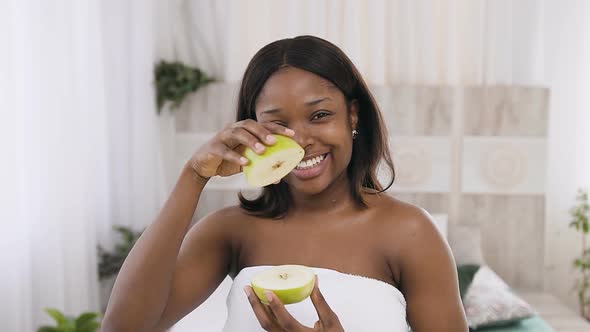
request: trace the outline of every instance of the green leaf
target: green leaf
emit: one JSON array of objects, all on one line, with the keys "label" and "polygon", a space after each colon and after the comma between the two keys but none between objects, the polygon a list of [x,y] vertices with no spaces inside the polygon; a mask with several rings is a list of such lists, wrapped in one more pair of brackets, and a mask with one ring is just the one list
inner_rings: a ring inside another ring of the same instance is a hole
[{"label": "green leaf", "polygon": [[40,327],[37,331],[38,332],[57,332],[57,331],[56,327],[44,326]]},{"label": "green leaf", "polygon": [[114,226],[113,229],[120,237],[119,243],[116,244],[112,252],[107,251],[103,248],[99,246],[98,250],[99,260],[99,267],[98,271],[99,275],[99,280],[103,280],[115,275],[118,273],[123,263],[134,245],[143,232],[143,230],[138,232],[133,230],[133,229],[122,226]]},{"label": "green leaf", "polygon": [[167,102],[171,102],[171,110],[180,106],[187,95],[196,91],[203,86],[214,81],[214,79],[208,76],[198,68],[194,68],[177,61],[173,62],[167,62],[162,60],[154,67],[156,94],[156,102],[158,106],[158,113],[160,113],[162,108]]},{"label": "green leaf", "polygon": [[46,312],[57,322],[58,326],[60,326],[66,324],[67,324],[68,320],[67,319],[59,310],[52,308],[45,308],[45,312]]},{"label": "green leaf", "polygon": [[82,314],[75,320],[75,324],[78,329],[82,328],[86,325],[91,323],[95,321],[99,315],[96,313],[91,312],[87,312]]},{"label": "green leaf", "polygon": [[70,321],[56,327],[56,332],[76,332],[76,330],[75,325],[73,321]]},{"label": "green leaf", "polygon": [[82,327],[78,327],[76,331],[77,332],[93,332],[98,331],[101,325],[97,322],[94,321],[90,322],[89,322]]},{"label": "green leaf", "polygon": [[58,328],[58,332],[76,332],[76,328],[75,325],[71,324],[68,324]]},{"label": "green leaf", "polygon": [[127,242],[128,240],[133,238],[133,232],[128,228],[121,226],[115,226],[114,228]]}]

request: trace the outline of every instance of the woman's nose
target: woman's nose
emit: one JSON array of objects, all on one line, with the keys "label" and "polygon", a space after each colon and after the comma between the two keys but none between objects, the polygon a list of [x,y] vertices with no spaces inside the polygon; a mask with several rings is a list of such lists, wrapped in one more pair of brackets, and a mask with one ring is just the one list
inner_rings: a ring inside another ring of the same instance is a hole
[{"label": "woman's nose", "polygon": [[307,127],[308,126],[291,126],[291,127],[295,132],[295,134],[293,138],[296,142],[304,148],[314,143],[314,139],[313,135]]}]

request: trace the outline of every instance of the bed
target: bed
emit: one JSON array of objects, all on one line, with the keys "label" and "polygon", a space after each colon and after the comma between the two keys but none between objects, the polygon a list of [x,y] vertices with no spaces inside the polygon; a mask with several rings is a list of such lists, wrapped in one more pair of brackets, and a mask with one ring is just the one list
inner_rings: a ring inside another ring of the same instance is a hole
[{"label": "bed", "polygon": [[502,332],[531,331],[543,331],[534,329],[541,319],[556,332],[585,332],[590,331],[590,323],[581,318],[581,316],[563,304],[553,296],[545,292],[517,291],[520,296],[533,306],[538,313],[538,317],[522,325],[524,326],[509,327],[502,329],[498,329],[495,331]]},{"label": "bed", "polygon": [[[495,278],[499,278],[504,285],[493,284],[489,287],[496,294],[503,292],[513,295],[516,301],[521,300],[524,305],[529,306],[533,313],[526,318],[514,321],[504,325],[471,329],[476,331],[499,332],[590,332],[590,323],[582,319],[578,314],[561,302],[554,296],[543,290],[535,290],[521,283],[522,288],[518,288],[505,282],[488,264],[485,251],[480,238],[486,236],[478,226],[447,225],[447,215],[434,215],[436,224],[448,241],[458,266],[459,280],[460,285],[465,282],[462,278],[461,266],[465,267],[470,265],[485,266]],[[471,289],[467,289],[467,296],[462,296],[467,315],[471,325],[468,296]],[[483,296],[482,301],[488,301],[483,306],[495,307],[498,311],[498,303],[494,303],[495,299]]]}]

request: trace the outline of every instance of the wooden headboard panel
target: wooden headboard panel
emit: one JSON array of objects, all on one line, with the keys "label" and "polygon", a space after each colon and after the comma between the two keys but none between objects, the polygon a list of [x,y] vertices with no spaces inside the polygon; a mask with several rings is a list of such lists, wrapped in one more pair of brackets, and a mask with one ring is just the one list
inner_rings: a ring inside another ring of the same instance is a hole
[{"label": "wooden headboard panel", "polygon": [[[390,135],[393,158],[398,176],[391,192],[394,196],[421,206],[433,213],[449,214],[449,229],[455,224],[479,225],[482,233],[482,246],[487,263],[511,285],[519,288],[539,290],[543,287],[544,238],[545,226],[545,171],[546,167],[548,106],[549,90],[541,87],[505,86],[371,86],[372,90],[382,110]],[[206,87],[190,98],[176,114],[173,154],[176,159],[168,177],[170,182],[176,177],[181,167],[197,146],[213,133],[234,119],[237,84],[216,83]],[[237,203],[236,193],[247,186],[242,176],[212,181],[204,194],[195,217],[199,218],[205,214],[222,206]]]}]

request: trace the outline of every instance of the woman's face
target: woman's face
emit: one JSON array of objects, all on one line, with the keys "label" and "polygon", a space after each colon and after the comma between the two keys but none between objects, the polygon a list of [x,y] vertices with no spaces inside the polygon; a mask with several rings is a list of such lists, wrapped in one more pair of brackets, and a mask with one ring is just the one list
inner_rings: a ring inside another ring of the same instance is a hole
[{"label": "woman's face", "polygon": [[273,122],[289,127],[295,131],[295,140],[305,149],[305,156],[303,161],[312,160],[313,165],[299,166],[283,179],[295,190],[307,194],[316,194],[321,192],[329,186],[338,176],[345,172],[352,156],[352,130],[356,127],[358,119],[358,106],[356,101],[351,104],[349,110],[344,96],[342,92],[330,82],[310,72],[292,67],[286,67],[273,74],[266,82],[256,102],[256,113],[258,121],[262,123]]}]

